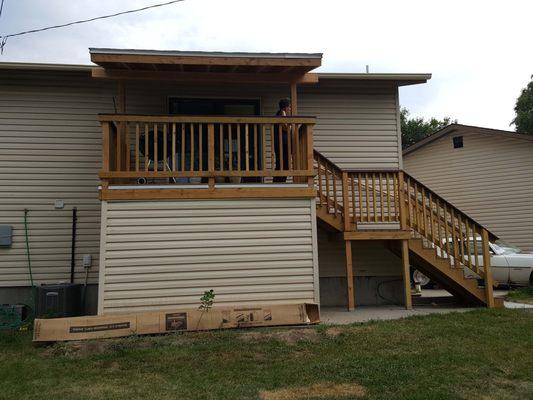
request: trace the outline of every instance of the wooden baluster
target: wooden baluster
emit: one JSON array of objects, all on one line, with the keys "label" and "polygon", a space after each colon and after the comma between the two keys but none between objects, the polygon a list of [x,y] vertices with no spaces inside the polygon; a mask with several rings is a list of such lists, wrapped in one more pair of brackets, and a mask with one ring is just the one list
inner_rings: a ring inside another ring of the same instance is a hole
[{"label": "wooden baluster", "polygon": [[168,130],[168,126],[169,125],[165,124],[163,126],[163,163],[164,161],[163,171],[164,171],[168,168],[167,161],[168,157],[167,138]]},{"label": "wooden baluster", "polygon": [[413,228],[413,222],[414,216],[412,211],[411,194],[411,181],[409,176],[407,176],[406,190],[407,200],[408,205],[407,206],[408,210],[407,215],[409,227]]},{"label": "wooden baluster", "polygon": [[224,128],[223,124],[219,124],[219,171],[223,171],[224,169],[224,134],[223,130]]},{"label": "wooden baluster", "polygon": [[253,125],[254,129],[254,144],[253,148],[254,148],[253,154],[254,162],[254,171],[258,171],[258,128],[257,124],[255,124]]},{"label": "wooden baluster", "polygon": [[419,191],[418,190],[417,182],[415,180],[414,185],[414,196],[415,206],[416,226],[416,230],[421,233],[420,220],[419,206],[418,195]]},{"label": "wooden baluster", "polygon": [[270,127],[270,145],[271,149],[270,156],[271,167],[271,171],[275,171],[276,158],[275,149],[275,124],[271,124]]},{"label": "wooden baluster", "polygon": [[[286,163],[289,170],[294,169],[294,165],[293,142],[296,135],[295,136],[294,128],[294,124],[290,124],[292,125],[288,125],[288,130],[285,134],[287,137],[287,159]],[[294,181],[294,176],[293,179]]]},{"label": "wooden baluster", "polygon": [[[295,158],[295,161],[292,168],[300,170],[304,169],[303,166],[303,161],[301,157],[301,148],[300,150],[301,145],[300,143],[298,130],[296,129],[296,125],[294,125],[295,130],[294,133],[295,140],[294,138],[295,148],[294,154]],[[305,134],[308,134],[307,130]]]},{"label": "wooden baluster", "polygon": [[237,167],[237,171],[241,171],[241,124],[237,124],[237,162],[238,166]]},{"label": "wooden baluster", "polygon": [[171,149],[172,157],[172,167],[171,169],[174,173],[176,170],[176,150],[177,152],[176,145],[176,123],[172,123],[172,151]]},{"label": "wooden baluster", "polygon": [[[229,146],[228,147],[229,163],[228,167],[229,171],[233,171],[233,145],[232,130],[232,126],[230,123],[228,126],[228,142]],[[264,159],[263,162],[264,164],[266,159]]]},{"label": "wooden baluster", "polygon": [[261,124],[261,131],[262,147],[261,145],[262,153],[261,166],[263,171],[266,171],[267,151],[266,153],[267,146],[266,143],[266,129],[264,124]]},{"label": "wooden baluster", "polygon": [[429,207],[430,225],[431,235],[431,239],[434,244],[438,244],[437,243],[435,239],[434,220],[433,201],[432,192],[429,192]]},{"label": "wooden baluster", "polygon": [[185,125],[183,122],[181,125],[181,171],[184,172],[185,170],[186,147],[185,144]]},{"label": "wooden baluster", "polygon": [[337,194],[337,184],[336,186],[337,177],[335,173],[335,170],[333,165],[331,165],[332,178],[333,188],[333,197],[334,213],[336,217],[338,213]]},{"label": "wooden baluster", "polygon": [[136,123],[135,134],[135,171],[138,172],[140,167],[140,161],[139,156],[140,148],[139,150],[140,144],[140,128],[139,123]]},{"label": "wooden baluster", "polygon": [[351,195],[352,209],[353,217],[353,226],[355,227],[357,222],[356,213],[356,207],[355,188],[355,176],[352,172],[351,175],[351,180],[350,178],[351,186],[350,185]]},{"label": "wooden baluster", "polygon": [[458,267],[458,261],[459,251],[458,242],[455,223],[455,215],[454,208],[450,206],[451,226],[452,242],[452,246],[454,261],[453,265],[454,267]]},{"label": "wooden baluster", "polygon": [[447,206],[445,202],[443,203],[444,223],[445,240],[446,248],[446,256],[449,260],[450,258],[450,241],[449,228],[448,217]]},{"label": "wooden baluster", "polygon": [[130,171],[131,158],[130,141],[130,136],[129,125],[126,121],[124,124],[124,137],[126,157],[125,163],[126,163],[125,167],[126,171]]},{"label": "wooden baluster", "polygon": [[373,212],[373,216],[374,222],[377,222],[377,217],[376,196],[375,176],[375,173],[372,173],[372,188],[371,192],[372,194]]},{"label": "wooden baluster", "polygon": [[210,189],[214,189],[215,183],[215,141],[214,124],[209,122],[208,127],[208,173],[209,171],[208,185]]},{"label": "wooden baluster", "polygon": [[322,176],[322,170],[320,157],[318,158],[317,159],[317,168],[318,184],[319,204],[321,206],[323,205],[322,196],[323,191]]},{"label": "wooden baluster", "polygon": [[198,139],[198,152],[199,160],[198,171],[203,171],[203,134],[203,130],[204,124],[199,124]]},{"label": "wooden baluster", "polygon": [[365,190],[366,200],[366,222],[370,222],[370,196],[369,191],[370,193],[369,184],[369,178],[368,173],[365,172],[364,175]]},{"label": "wooden baluster", "polygon": [[378,175],[379,182],[380,200],[380,221],[383,222],[384,222],[384,213],[385,215],[384,208],[384,203],[383,190],[382,181],[383,177],[381,171]]},{"label": "wooden baluster", "polygon": [[144,157],[144,161],[145,171],[148,171],[149,163],[148,155],[149,149],[149,138],[150,140],[149,134],[149,130],[147,122],[145,125],[145,142]]},{"label": "wooden baluster", "polygon": [[116,170],[118,171],[122,171],[122,156],[123,138],[123,134],[122,136],[123,131],[122,126],[123,128],[123,123],[119,123],[118,125],[118,129],[116,133],[115,159],[116,166]]},{"label": "wooden baluster", "polygon": [[195,132],[194,125],[192,122],[190,125],[191,132],[190,130],[190,163],[189,170],[194,172],[195,168]]},{"label": "wooden baluster", "polygon": [[249,154],[250,156],[249,147],[249,125],[247,122],[245,125],[244,123],[245,129],[245,170],[248,171],[249,171]]},{"label": "wooden baluster", "polygon": [[392,174],[392,183],[394,195],[394,221],[400,222],[400,193],[399,189],[400,183],[399,183],[397,174]]},{"label": "wooden baluster", "polygon": [[158,169],[158,125],[156,124],[154,124],[154,134],[153,138],[154,142],[154,164],[153,171],[157,171]]},{"label": "wooden baluster", "polygon": [[427,239],[428,237],[428,229],[427,210],[427,197],[424,186],[421,188],[422,192],[422,211],[423,217],[424,235]]},{"label": "wooden baluster", "polygon": [[326,202],[328,213],[329,213],[331,208],[330,203],[330,198],[329,194],[330,190],[329,180],[328,169],[328,165],[327,160],[324,164],[325,179],[326,191]]},{"label": "wooden baluster", "polygon": [[477,228],[475,223],[472,223],[472,231],[473,243],[474,259],[475,270],[479,275],[479,262],[478,253],[477,234]]},{"label": "wooden baluster", "polygon": [[457,216],[459,228],[459,250],[458,248],[461,257],[461,261],[459,265],[468,265],[465,256],[466,243],[464,238],[463,225],[461,215],[462,214],[458,213]]},{"label": "wooden baluster", "polygon": [[437,236],[438,244],[439,248],[443,248],[442,238],[441,231],[441,208],[440,199],[437,197],[435,201],[436,210],[437,226]]},{"label": "wooden baluster", "polygon": [[385,173],[386,185],[386,189],[387,209],[387,218],[388,222],[392,222],[391,205],[391,199],[390,180],[391,174],[387,173]]},{"label": "wooden baluster", "polygon": [[472,254],[470,242],[470,237],[471,233],[469,231],[469,223],[468,218],[465,218],[464,224],[465,224],[466,243],[467,253],[467,264],[470,269],[474,269],[472,267]]},{"label": "wooden baluster", "polygon": [[278,135],[279,161],[279,171],[284,170],[284,163],[283,150],[282,137],[282,133],[283,129],[281,124],[279,127]]},{"label": "wooden baluster", "polygon": [[361,179],[362,181],[362,175],[361,173],[357,173],[358,185],[359,205],[359,216],[358,221],[363,221],[363,207],[362,188],[362,184]]}]

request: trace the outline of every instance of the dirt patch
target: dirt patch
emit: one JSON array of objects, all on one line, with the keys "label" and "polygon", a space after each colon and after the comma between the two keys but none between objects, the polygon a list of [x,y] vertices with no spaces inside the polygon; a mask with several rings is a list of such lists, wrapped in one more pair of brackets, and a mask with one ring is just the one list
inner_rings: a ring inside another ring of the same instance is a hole
[{"label": "dirt patch", "polygon": [[320,336],[315,329],[287,329],[287,330],[271,332],[266,332],[256,331],[243,333],[240,337],[243,340],[248,342],[259,341],[278,340],[290,344],[294,344],[301,341],[317,342],[319,340]]},{"label": "dirt patch", "polygon": [[320,383],[306,386],[287,388],[269,391],[261,391],[259,394],[260,399],[265,400],[288,400],[311,399],[318,399],[336,397],[348,397],[352,398],[359,397],[363,397],[366,393],[365,387],[355,384],[346,384]]},{"label": "dirt patch", "polygon": [[509,400],[530,398],[531,393],[533,393],[533,382],[517,380],[499,379],[495,379],[487,386],[485,382],[479,384],[480,386],[485,384],[485,390],[486,394],[481,395],[477,394],[477,396],[469,391],[458,393],[465,399],[471,399],[476,397],[480,400]]},{"label": "dirt patch", "polygon": [[332,327],[325,330],[325,335],[329,337],[335,338],[339,336],[345,332],[345,329],[344,329],[340,327]]},{"label": "dirt patch", "polygon": [[44,349],[41,354],[44,357],[50,357],[63,356],[71,358],[79,358],[111,352],[120,352],[132,350],[157,348],[156,347],[183,345],[196,339],[183,335],[165,335],[163,336],[128,337],[124,338],[62,342],[56,343],[49,347]]}]

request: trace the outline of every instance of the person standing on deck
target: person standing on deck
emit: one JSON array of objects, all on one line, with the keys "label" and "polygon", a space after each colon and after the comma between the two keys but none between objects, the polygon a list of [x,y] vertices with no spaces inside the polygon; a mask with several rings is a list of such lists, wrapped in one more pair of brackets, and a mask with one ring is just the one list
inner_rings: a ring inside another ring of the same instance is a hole
[{"label": "person standing on deck", "polygon": [[[275,170],[289,170],[289,157],[288,150],[289,130],[290,128],[288,124],[277,125],[274,131],[274,142],[275,164]],[[279,108],[275,116],[290,116],[292,112],[290,99],[286,98],[279,101]],[[276,176],[272,179],[274,183],[281,182],[286,182],[287,178],[286,176]],[[281,134],[281,150],[280,147],[280,132]]]}]

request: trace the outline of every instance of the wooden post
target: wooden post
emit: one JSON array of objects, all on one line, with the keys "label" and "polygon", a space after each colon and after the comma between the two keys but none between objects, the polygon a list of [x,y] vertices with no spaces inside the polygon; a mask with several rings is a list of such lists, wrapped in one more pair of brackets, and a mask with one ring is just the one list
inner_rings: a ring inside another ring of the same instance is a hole
[{"label": "wooden post", "polygon": [[400,230],[407,230],[407,213],[404,194],[404,176],[403,171],[398,171],[398,193],[400,220]]},{"label": "wooden post", "polygon": [[350,231],[350,209],[349,205],[348,186],[348,172],[344,171],[342,171],[342,190],[343,202],[343,206],[344,214],[343,212],[344,227],[344,231]]},{"label": "wooden post", "polygon": [[291,114],[294,116],[298,114],[297,95],[297,84],[293,82],[290,86],[291,98]]},{"label": "wooden post", "polygon": [[351,246],[352,242],[351,240],[345,240],[346,269],[347,289],[347,305],[348,311],[353,311],[355,308],[354,285],[353,276],[352,249]]},{"label": "wooden post", "polygon": [[493,279],[490,261],[489,240],[488,233],[486,229],[482,228],[483,257],[483,258],[485,289],[486,303],[487,307],[492,308],[494,307],[493,284]]},{"label": "wooden post", "polygon": [[402,268],[404,288],[405,306],[406,309],[412,309],[411,285],[410,278],[409,248],[408,239],[403,239],[405,240],[401,240]]},{"label": "wooden post", "polygon": [[[307,170],[311,172],[314,168],[314,160],[313,155],[314,149],[313,124],[305,124],[304,127],[304,131],[306,143],[306,158],[307,156],[306,164]],[[308,176],[308,187],[314,187],[314,176]]]},{"label": "wooden post", "polygon": [[[130,160],[129,153],[129,141],[127,137],[127,124],[124,122],[120,122],[118,131],[117,135],[118,139],[117,144],[117,150],[120,155],[117,159],[117,171],[125,171]],[[126,114],[126,98],[125,83],[123,80],[119,80],[117,90],[117,112],[120,114]]]}]

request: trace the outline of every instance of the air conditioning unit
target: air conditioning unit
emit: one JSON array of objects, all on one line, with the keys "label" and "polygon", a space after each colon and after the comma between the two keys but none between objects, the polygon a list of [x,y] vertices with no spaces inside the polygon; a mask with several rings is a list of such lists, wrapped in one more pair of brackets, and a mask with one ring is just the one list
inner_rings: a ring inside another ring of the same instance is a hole
[{"label": "air conditioning unit", "polygon": [[81,315],[83,310],[81,302],[82,294],[82,284],[62,283],[58,284],[44,284],[37,287],[36,303],[36,318],[57,318],[77,316]]}]

